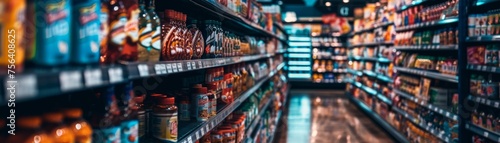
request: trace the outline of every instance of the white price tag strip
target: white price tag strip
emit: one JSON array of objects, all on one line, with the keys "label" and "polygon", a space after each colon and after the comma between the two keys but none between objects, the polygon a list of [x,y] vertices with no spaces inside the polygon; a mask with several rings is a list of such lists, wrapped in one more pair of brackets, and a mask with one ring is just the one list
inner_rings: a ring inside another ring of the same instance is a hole
[{"label": "white price tag strip", "polygon": [[149,69],[148,65],[143,64],[139,64],[141,65],[138,65],[138,70],[141,77],[148,76],[149,74]]},{"label": "white price tag strip", "polygon": [[191,62],[191,65],[193,69],[196,69],[196,63],[195,62]]},{"label": "white price tag strip", "polygon": [[193,142],[192,136],[190,137],[188,137],[188,141],[186,142],[190,143],[194,143]]},{"label": "white price tag strip", "polygon": [[198,61],[198,66],[199,68],[203,68],[203,65],[201,61]]},{"label": "white price tag strip", "polygon": [[489,134],[489,133],[485,131],[483,134],[484,137],[488,138]]},{"label": "white price tag strip", "polygon": [[192,62],[187,62],[186,67],[187,65],[187,70],[192,70],[191,63]]},{"label": "white price tag strip", "polygon": [[123,81],[123,70],[120,68],[110,68],[108,71],[109,78],[109,82],[111,83],[115,83]]},{"label": "white price tag strip", "polygon": [[102,73],[100,69],[93,69],[89,70],[86,70],[84,71],[85,81],[86,86],[89,87],[97,86],[102,84]]},{"label": "white price tag strip", "polygon": [[166,68],[168,73],[172,73],[173,72],[172,69],[172,64],[166,64]]},{"label": "white price tag strip", "polygon": [[499,108],[499,104],[500,104],[499,102],[495,102],[494,105],[495,108]]},{"label": "white price tag strip", "polygon": [[172,67],[173,72],[178,72],[177,64],[175,62],[174,64],[173,62]]},{"label": "white price tag strip", "polygon": [[61,86],[61,90],[64,91],[78,89],[82,87],[82,79],[81,75],[79,71],[69,71],[67,72],[61,72],[59,76]]},{"label": "white price tag strip", "polygon": [[[5,83],[6,93],[6,94],[10,92],[9,88],[10,88],[11,85],[16,86],[17,86],[16,91],[16,99],[22,99],[34,97],[36,96],[38,92],[37,85],[37,79],[35,75],[29,74],[31,75],[21,75],[16,77],[16,80],[19,82],[10,81],[6,79]],[[10,96],[4,96],[6,101],[10,99]]]},{"label": "white price tag strip", "polygon": [[183,71],[183,68],[182,63],[177,63],[178,71],[181,72]]}]

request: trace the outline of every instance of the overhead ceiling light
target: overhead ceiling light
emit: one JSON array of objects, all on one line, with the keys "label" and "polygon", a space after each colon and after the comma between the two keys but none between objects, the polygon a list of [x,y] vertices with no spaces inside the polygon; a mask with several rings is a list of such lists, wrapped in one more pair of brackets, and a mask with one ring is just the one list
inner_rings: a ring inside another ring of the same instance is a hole
[{"label": "overhead ceiling light", "polygon": [[331,2],[327,2],[326,1],[325,6],[330,7],[331,6]]},{"label": "overhead ceiling light", "polygon": [[343,0],[344,3],[349,3],[349,0]]}]

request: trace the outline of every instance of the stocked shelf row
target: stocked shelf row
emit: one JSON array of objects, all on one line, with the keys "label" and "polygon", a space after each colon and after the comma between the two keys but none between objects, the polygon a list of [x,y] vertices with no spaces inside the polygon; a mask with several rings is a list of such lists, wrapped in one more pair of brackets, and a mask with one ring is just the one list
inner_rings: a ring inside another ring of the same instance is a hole
[{"label": "stocked shelf row", "polygon": [[178,141],[180,143],[193,143],[193,142],[198,140],[217,125],[222,122],[225,118],[237,108],[248,98],[255,92],[259,89],[261,85],[262,85],[284,67],[284,63],[280,64],[278,67],[269,73],[269,75],[260,80],[251,88],[245,92],[241,94],[241,96],[232,103],[230,104],[218,111],[216,116],[211,118],[207,121],[194,124],[184,128],[191,130],[184,135],[180,135]]},{"label": "stocked shelf row", "polygon": [[369,46],[373,46],[386,45],[392,45],[395,43],[391,42],[369,42],[371,43],[367,43],[353,44],[348,47],[352,47],[350,48],[355,47]]},{"label": "stocked shelf row", "polygon": [[467,42],[491,42],[500,41],[500,35],[492,35],[490,36],[471,36],[466,38]]},{"label": "stocked shelf row", "polygon": [[458,115],[457,115],[446,110],[442,109],[439,107],[429,103],[426,101],[414,96],[415,95],[411,95],[397,89],[394,89],[393,92],[398,95],[407,99],[419,105],[435,112],[436,113],[440,114],[443,116],[453,120],[458,121]]},{"label": "stocked shelf row", "polygon": [[407,46],[395,46],[393,47],[397,50],[458,50],[458,45],[411,45]]},{"label": "stocked shelf row", "polygon": [[496,142],[500,142],[500,134],[499,134],[495,132],[490,131],[484,128],[474,125],[470,123],[466,123],[465,128],[471,131],[476,134],[489,139]]},{"label": "stocked shelf row", "polygon": [[432,123],[425,124],[427,123],[422,122],[416,118],[415,118],[404,111],[396,107],[392,107],[392,110],[397,113],[403,116],[410,121],[415,125],[429,133],[442,140],[442,141],[447,143],[450,142],[450,137],[444,136],[444,134],[438,132],[432,128]]},{"label": "stocked shelf row", "polygon": [[374,111],[368,106],[366,105],[361,101],[352,96],[350,93],[346,93],[349,98],[351,101],[352,102],[364,112],[374,121],[378,124],[394,137],[397,141],[402,143],[405,142],[409,142],[406,138],[391,125],[381,117]]},{"label": "stocked shelf row", "polygon": [[498,109],[500,109],[500,101],[491,100],[484,97],[481,97],[469,95],[468,98],[468,100],[478,103],[492,107]]},{"label": "stocked shelf row", "polygon": [[359,30],[360,31],[354,31],[353,34],[355,35],[367,32],[373,31],[375,29],[390,26],[388,25],[392,25],[395,23],[393,22],[383,22],[385,23],[375,24],[373,27]]},{"label": "stocked shelf row", "polygon": [[346,60],[349,58],[346,56],[332,56],[330,57],[324,57],[318,58],[314,58],[312,59],[325,60]]},{"label": "stocked shelf row", "polygon": [[222,5],[217,1],[205,0],[189,0],[185,2],[188,2],[189,6],[194,6],[189,8],[204,10],[203,11],[204,13],[218,16],[225,19],[223,23],[234,24],[242,30],[240,31],[256,32],[261,35],[273,37],[278,39],[284,43],[288,43],[287,39],[282,38],[277,35],[270,32],[259,26],[255,23],[252,22],[247,19],[244,18],[238,14],[227,7],[226,7]]},{"label": "stocked shelf row", "polygon": [[[273,57],[276,54],[261,54],[263,55],[258,55],[235,57],[192,60],[168,61],[137,63],[127,63],[119,65],[111,65],[90,67],[59,69],[55,69],[27,71],[21,74],[14,76],[5,76],[2,78],[5,86],[16,85],[19,89],[23,89],[16,93],[16,100],[18,101],[35,99],[41,97],[56,95],[75,91],[79,91],[91,88],[115,84],[124,82],[135,79],[157,76],[166,76],[172,74],[187,72],[197,70],[223,66]],[[7,91],[3,91],[4,95],[6,95]],[[12,82],[14,78],[16,82]],[[6,99],[4,96],[2,99]]]},{"label": "stocked shelf row", "polygon": [[351,58],[349,59],[358,60],[373,61],[378,62],[382,62],[386,63],[391,62],[389,59],[385,58],[369,57],[353,56],[348,58]]},{"label": "stocked shelf row", "polygon": [[252,121],[249,127],[249,128],[246,129],[245,133],[247,138],[251,138],[252,134],[256,128],[261,119],[262,116],[263,118],[266,109],[267,109],[272,102],[275,97],[275,94],[271,94],[271,96],[265,103],[262,107],[263,108],[258,109],[258,114]]},{"label": "stocked shelf row", "polygon": [[351,84],[355,86],[360,89],[361,89],[369,94],[369,95],[374,96],[389,105],[392,105],[392,101],[383,95],[378,93],[377,91],[358,82],[351,82]]},{"label": "stocked shelf row", "polygon": [[458,76],[445,74],[440,73],[436,72],[428,71],[426,70],[414,69],[399,67],[393,67],[399,72],[404,72],[419,75],[436,79],[447,81],[451,82],[458,83]]},{"label": "stocked shelf row", "polygon": [[425,22],[420,23],[416,24],[409,25],[407,26],[398,27],[397,26],[396,31],[399,32],[411,30],[418,29],[429,29],[427,28],[431,27],[448,24],[456,23],[458,22],[458,18],[456,17],[452,18],[449,18],[437,20]]},{"label": "stocked shelf row", "polygon": [[391,78],[381,74],[378,74],[372,71],[366,70],[364,70],[363,73],[368,76],[372,77],[384,82],[391,83],[394,81]]}]

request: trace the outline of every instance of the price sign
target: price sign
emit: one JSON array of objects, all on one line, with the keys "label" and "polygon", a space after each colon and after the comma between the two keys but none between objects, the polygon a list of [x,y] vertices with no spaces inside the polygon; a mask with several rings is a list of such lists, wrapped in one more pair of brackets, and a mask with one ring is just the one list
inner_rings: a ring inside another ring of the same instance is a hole
[{"label": "price sign", "polygon": [[61,85],[61,87],[60,87],[62,91],[66,91],[71,90],[78,89],[82,87],[81,75],[79,71],[69,71],[65,72],[61,72],[59,76],[60,81]]},{"label": "price sign", "polygon": [[203,68],[203,65],[201,61],[198,61],[198,66],[199,68]]},{"label": "price sign", "polygon": [[491,72],[496,72],[497,68],[496,67],[492,67],[491,70]]},{"label": "price sign", "polygon": [[188,141],[186,142],[190,143],[193,143],[193,141],[192,137],[188,137]]},{"label": "price sign", "polygon": [[182,63],[177,63],[177,66],[180,73],[181,71],[182,73],[183,69]]},{"label": "price sign", "polygon": [[481,98],[477,97],[476,98],[476,102],[480,102]]},{"label": "price sign", "polygon": [[476,68],[476,70],[480,70],[481,68],[482,67],[478,65]]},{"label": "price sign", "polygon": [[483,136],[487,138],[489,135],[489,133],[485,131],[483,134]]},{"label": "price sign", "polygon": [[486,104],[489,105],[491,105],[491,100],[486,100]]},{"label": "price sign", "polygon": [[481,99],[481,103],[484,104],[485,104],[485,99],[483,99],[485,98]]},{"label": "price sign", "polygon": [[[21,89],[14,92],[16,92],[16,99],[23,99],[33,97],[38,93],[37,84],[37,79],[35,75],[31,74],[28,75],[21,75],[16,77],[18,82],[12,81],[8,80],[10,79],[5,79],[5,87],[8,88],[11,86],[17,86],[17,89]],[[10,96],[3,96],[5,97],[5,101],[10,100]],[[9,92],[11,91],[7,91],[5,92]]]},{"label": "price sign", "polygon": [[206,133],[204,128],[201,128],[200,130],[202,135],[205,133]]},{"label": "price sign", "polygon": [[453,118],[454,120],[458,120],[456,119],[458,118],[455,114]]},{"label": "price sign", "polygon": [[138,66],[138,70],[141,77],[148,76],[149,74],[149,70],[148,65],[143,64],[139,64]]},{"label": "price sign", "polygon": [[186,67],[187,65],[187,70],[192,70],[191,63],[192,62],[187,62]]},{"label": "price sign", "polygon": [[482,66],[482,71],[486,71],[487,70],[487,66]]},{"label": "price sign", "polygon": [[172,67],[173,72],[178,72],[177,64],[175,62],[174,64],[173,62]]},{"label": "price sign", "polygon": [[196,63],[195,62],[191,62],[191,65],[193,69],[196,69]]},{"label": "price sign", "polygon": [[166,68],[168,73],[172,73],[173,72],[172,68],[172,64],[166,64]]},{"label": "price sign", "polygon": [[495,108],[498,108],[500,103],[499,102],[495,102],[494,105]]},{"label": "price sign", "polygon": [[102,84],[102,73],[100,69],[95,69],[91,70],[86,70],[84,71],[85,83],[87,87],[90,87],[100,85]]},{"label": "price sign", "polygon": [[428,106],[431,110],[432,109],[432,105],[431,104]]},{"label": "price sign", "polygon": [[155,67],[156,73],[159,74],[167,74],[168,73],[166,67],[166,65],[164,64],[156,64]]},{"label": "price sign", "polygon": [[108,71],[109,78],[109,82],[111,83],[115,83],[123,81],[123,70],[120,68],[110,68]]}]

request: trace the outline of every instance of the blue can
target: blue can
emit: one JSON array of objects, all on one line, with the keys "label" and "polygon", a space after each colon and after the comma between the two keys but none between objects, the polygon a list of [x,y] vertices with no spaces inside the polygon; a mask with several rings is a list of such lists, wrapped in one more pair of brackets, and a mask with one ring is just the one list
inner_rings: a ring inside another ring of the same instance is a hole
[{"label": "blue can", "polygon": [[100,40],[99,42],[100,24],[99,16],[100,10],[100,0],[73,0],[72,3],[73,10],[72,13],[72,26],[71,36],[72,44],[71,57],[70,59],[72,63],[83,64],[94,63],[98,63],[99,59],[100,51]]}]

